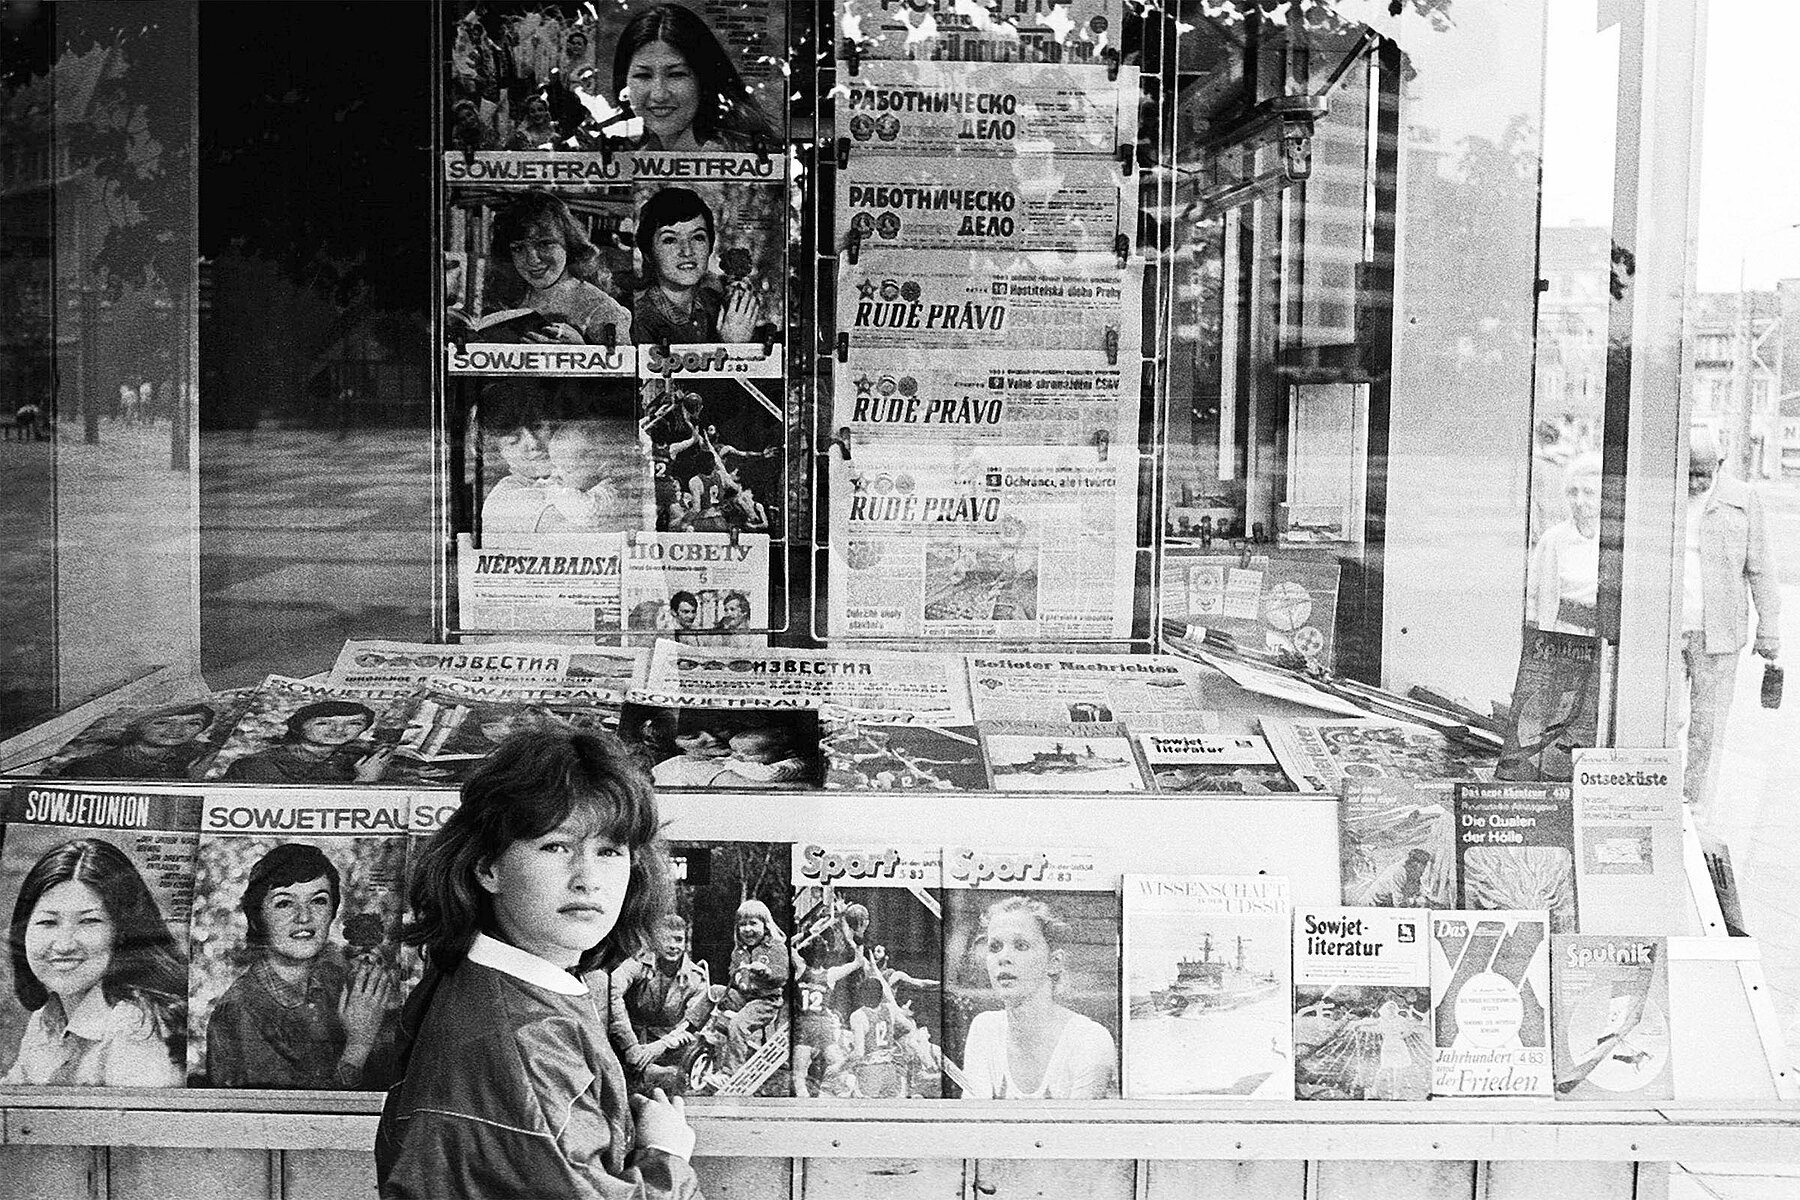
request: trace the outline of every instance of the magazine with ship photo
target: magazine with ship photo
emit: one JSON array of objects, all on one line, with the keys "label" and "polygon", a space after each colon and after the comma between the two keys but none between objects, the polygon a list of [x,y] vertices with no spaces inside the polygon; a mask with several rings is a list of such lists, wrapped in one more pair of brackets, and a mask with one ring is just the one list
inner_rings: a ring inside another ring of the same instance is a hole
[{"label": "magazine with ship photo", "polygon": [[0,792],[5,822],[4,854],[0,856],[0,910],[12,914],[13,952],[0,958],[0,1084],[126,1087],[181,1087],[186,1071],[189,924],[202,802],[199,794],[171,790],[22,784]]},{"label": "magazine with ship photo", "polygon": [[1429,1096],[1434,1058],[1432,1030],[1428,911],[1402,909],[1337,907],[1296,910],[1293,934],[1293,1031],[1295,1094],[1297,1099],[1425,1100]]},{"label": "magazine with ship photo", "polygon": [[1431,966],[1435,1063],[1431,1088],[1433,1096],[1551,1096],[1552,1090],[1550,1051],[1550,933],[1546,911],[1435,911],[1431,915]]},{"label": "magazine with ship photo", "polygon": [[187,781],[201,778],[249,703],[253,689],[243,688],[146,705],[131,705],[111,710],[83,729],[52,755],[37,773],[46,778],[141,781]]},{"label": "magazine with ship photo", "polygon": [[889,1099],[939,1098],[944,1095],[943,972],[944,943],[940,886],[942,855],[941,847],[835,842],[794,844],[791,877],[794,889],[792,1078],[796,1096]]},{"label": "magazine with ship photo", "polygon": [[384,782],[398,759],[417,755],[426,730],[417,723],[418,696],[403,686],[350,687],[315,683],[272,674],[259,685],[207,772],[206,778],[257,784],[368,784]]},{"label": "magazine with ship photo", "polygon": [[195,871],[189,1004],[188,1072],[190,1085],[239,1088],[383,1090],[396,1080],[395,1044],[406,966],[399,953],[410,820],[409,793],[397,790],[378,793],[342,788],[275,790],[236,788],[211,793],[206,797]]},{"label": "magazine with ship photo", "polygon": [[[681,840],[669,843],[674,905],[658,919],[650,948],[611,969],[615,1023],[613,1036],[634,1090],[664,1089],[670,1095],[789,1096],[792,899],[789,843]],[[621,1004],[627,1021],[617,1022]]]},{"label": "magazine with ship photo", "polygon": [[1673,1098],[1667,939],[1662,937],[1572,934],[1552,936],[1552,995],[1555,1092],[1559,1099],[1659,1100]]},{"label": "magazine with ship photo", "polygon": [[943,873],[945,1094],[970,1099],[1100,1099],[1119,1095],[1120,945],[1119,876],[1092,851],[1076,849],[1024,849],[984,845],[945,847]]},{"label": "magazine with ship photo", "polygon": [[1357,906],[1417,908],[1449,908],[1457,904],[1455,827],[1453,819],[1454,785],[1446,781],[1425,782],[1386,778],[1345,781],[1340,809],[1340,875],[1343,904]]},{"label": "magazine with ship photo", "polygon": [[988,765],[992,789],[999,791],[1136,793],[1148,790],[1131,738],[1123,724],[1116,722],[979,721],[976,726]]},{"label": "magazine with ship photo", "polygon": [[1124,1094],[1132,1098],[1205,1097],[1288,1099],[1294,1094],[1290,1000],[1292,912],[1287,878],[1267,876],[1126,875],[1124,885],[1125,974],[1127,999],[1124,1035]]},{"label": "magazine with ship photo", "polygon": [[1460,908],[1481,910],[1542,909],[1549,911],[1552,933],[1572,933],[1578,930],[1578,900],[1574,852],[1574,818],[1571,788],[1568,783],[1500,783],[1456,784],[1455,801]]}]

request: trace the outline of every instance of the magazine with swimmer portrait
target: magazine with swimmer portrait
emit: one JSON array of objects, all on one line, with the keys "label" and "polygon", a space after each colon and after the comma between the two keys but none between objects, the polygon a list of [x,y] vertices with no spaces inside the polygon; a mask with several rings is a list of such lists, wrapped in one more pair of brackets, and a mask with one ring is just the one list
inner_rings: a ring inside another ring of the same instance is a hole
[{"label": "magazine with swimmer portrait", "polygon": [[943,863],[944,959],[943,1036],[949,1059],[943,1066],[945,1095],[971,1099],[1103,1099],[1119,1095],[1120,925],[1119,877],[1094,851],[1060,848],[1052,850],[991,846],[947,845]]},{"label": "magazine with swimmer portrait", "polygon": [[189,975],[188,1077],[191,1086],[297,1089],[382,1090],[395,1081],[394,1049],[405,971],[398,938],[404,907],[404,873],[411,817],[407,793],[349,793],[340,788],[274,792],[233,789],[207,797],[194,876],[193,959]]},{"label": "magazine with swimmer portrait", "polygon": [[0,860],[0,901],[16,940],[11,953],[0,958],[0,1085],[182,1087],[186,1073],[189,926],[202,800],[196,793],[102,785],[21,784],[4,792],[5,841]]},{"label": "magazine with swimmer portrait", "polygon": [[783,705],[752,700],[733,702],[717,698],[682,696],[640,691],[631,693],[622,710],[618,732],[644,764],[657,788],[708,788],[718,790],[793,790],[819,788],[824,782],[824,760],[820,748],[820,722],[818,709],[800,704]]},{"label": "magazine with swimmer portrait", "polygon": [[795,1002],[792,1069],[795,1095],[814,1097],[890,1099],[935,1099],[944,1095],[942,902],[939,895],[942,855],[940,848],[876,843],[794,843],[793,848]]}]

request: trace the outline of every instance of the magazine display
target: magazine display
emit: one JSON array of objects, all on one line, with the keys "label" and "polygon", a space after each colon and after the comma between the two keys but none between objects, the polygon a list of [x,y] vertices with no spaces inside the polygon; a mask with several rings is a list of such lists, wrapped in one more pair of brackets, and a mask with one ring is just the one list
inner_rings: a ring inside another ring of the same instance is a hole
[{"label": "magazine display", "polygon": [[201,800],[198,795],[163,791],[34,784],[14,786],[4,792],[5,841],[0,861],[0,910],[10,915],[14,948],[0,962],[0,1085],[181,1087],[186,1071],[189,918],[194,898],[194,859],[199,838]]},{"label": "magazine display", "polygon": [[1006,6],[1003,16],[961,0],[912,0],[902,7],[885,0],[834,0],[837,25],[852,52],[860,59],[925,59],[941,61],[1053,62],[1104,65],[1109,48],[1116,57],[1123,12],[1121,0],[1018,0]]},{"label": "magazine display", "polygon": [[249,702],[251,690],[246,688],[142,705],[129,705],[105,714],[79,732],[49,758],[38,773],[47,778],[94,780],[144,780],[185,781],[202,777]]},{"label": "magazine display", "polygon": [[1127,636],[1133,613],[1137,467],[1135,455],[1102,455],[1093,447],[944,446],[877,443],[857,449],[853,460],[832,456],[833,497],[829,569],[831,588],[830,635],[835,638],[994,637],[1033,639]]},{"label": "magazine display", "polygon": [[1125,721],[1137,732],[1172,725],[1185,727],[1206,708],[1200,670],[1191,661],[1170,655],[1042,654],[979,654],[965,655],[970,694],[977,720],[1043,720],[1075,723]]},{"label": "magazine display", "polygon": [[976,726],[989,769],[990,785],[996,791],[1033,792],[1138,793],[1149,790],[1131,738],[1125,726],[1117,722],[981,721]]},{"label": "magazine display", "polygon": [[1579,929],[1575,849],[1575,822],[1570,784],[1543,783],[1456,784],[1457,853],[1461,908],[1478,910],[1547,909],[1553,934],[1572,933]]},{"label": "magazine display", "polygon": [[555,729],[616,730],[624,695],[609,688],[537,687],[484,684],[461,679],[433,677],[419,696],[418,721],[425,731],[417,752],[397,761],[401,769],[388,779],[442,787],[459,783],[508,736],[526,730]]},{"label": "magazine display", "polygon": [[336,788],[275,792],[233,789],[206,797],[195,875],[189,991],[188,1075],[191,1086],[384,1090],[395,1080],[394,1039],[402,997],[398,935],[404,908],[404,873],[411,816],[406,792],[358,793]]},{"label": "magazine display", "polygon": [[1573,773],[1572,755],[1575,748],[1595,745],[1598,735],[1602,661],[1601,644],[1597,638],[1527,628],[1505,728],[1505,738],[1495,778],[1508,780],[1568,782]]},{"label": "magazine display", "polygon": [[1656,1100],[1673,1098],[1667,940],[1660,937],[1572,934],[1552,937],[1553,1037],[1555,1088],[1558,1099]]},{"label": "magazine display", "polygon": [[1119,1095],[1120,945],[1121,911],[1117,875],[1101,869],[1092,851],[1004,849],[985,846],[947,846],[944,852],[944,1041],[952,1060],[944,1063],[945,1094],[970,1099],[1101,1099]]},{"label": "magazine display", "polygon": [[1341,801],[1339,842],[1342,901],[1351,906],[1447,909],[1457,905],[1457,849],[1453,785],[1447,782],[1421,782],[1389,778],[1372,780],[1346,780]]},{"label": "magazine display", "polygon": [[1546,912],[1501,911],[1483,912],[1447,910],[1431,913],[1431,975],[1436,1054],[1431,1090],[1433,1096],[1551,1096],[1552,1090],[1550,1051],[1550,936]]},{"label": "magazine display", "polygon": [[1574,841],[1584,932],[1624,934],[1638,929],[1677,934],[1688,927],[1691,904],[1683,860],[1681,754],[1675,749],[1575,749],[1573,765]]},{"label": "magazine display", "polygon": [[791,973],[792,898],[789,843],[678,841],[669,844],[676,905],[660,919],[650,948],[612,970],[613,1037],[635,1088],[647,1091],[659,1086],[669,1094],[789,1096],[790,1022],[787,999]]},{"label": "magazine display", "polygon": [[976,727],[972,724],[954,725],[925,724],[828,705],[822,710],[823,746],[827,761],[825,787],[829,790],[868,791],[936,790],[941,791],[981,791],[988,786],[989,773]]},{"label": "magazine display", "polygon": [[1430,913],[1411,909],[1347,908],[1297,909],[1293,937],[1293,1028],[1295,1095],[1298,1099],[1425,1100],[1429,1095],[1433,1066],[1429,933]]},{"label": "magazine display", "polygon": [[1162,562],[1162,618],[1229,635],[1238,647],[1247,651],[1297,655],[1328,667],[1333,661],[1335,615],[1341,568],[1336,561],[1281,555],[1221,555],[1196,547],[1166,547]]},{"label": "magazine display", "polygon": [[1203,719],[1185,725],[1169,721],[1162,729],[1135,735],[1156,792],[1255,795],[1294,793],[1299,789],[1280,766],[1264,738],[1257,734],[1221,734],[1208,730]]},{"label": "magazine display", "polygon": [[913,653],[853,647],[827,649],[717,648],[689,645],[665,639],[657,641],[651,653],[646,686],[652,690],[692,695],[795,698],[822,705],[835,705],[895,723],[969,725],[973,720],[963,666],[955,655],[925,652]]},{"label": "magazine display", "polygon": [[354,687],[312,683],[272,674],[256,689],[206,774],[206,778],[257,784],[369,784],[382,782],[406,759],[417,756],[425,731],[417,722],[418,694],[399,686]]},{"label": "magazine display", "polygon": [[648,447],[655,499],[655,530],[676,533],[717,533],[733,531],[780,536],[786,525],[787,470],[782,357],[757,347],[720,346],[705,350],[647,348],[640,386],[639,420],[643,443]]},{"label": "magazine display", "polygon": [[839,122],[850,138],[850,161],[862,155],[946,157],[966,154],[983,157],[1092,156],[1110,160],[1138,141],[1138,67],[1121,67],[1116,79],[1092,67],[1050,63],[951,63],[897,60],[865,62],[857,74],[840,79]]},{"label": "magazine display", "polygon": [[1124,890],[1125,975],[1128,999],[1124,1054],[1124,1093],[1131,1098],[1208,1097],[1287,1099],[1294,1095],[1292,1018],[1289,1010],[1292,912],[1287,878],[1269,876],[1126,875]]},{"label": "magazine display", "polygon": [[1046,154],[990,159],[891,156],[852,152],[846,177],[837,187],[839,241],[908,250],[1114,252],[1118,237],[1135,240],[1138,209],[1138,175],[1122,176],[1117,161]]},{"label": "magazine display", "polygon": [[620,694],[642,682],[648,655],[642,650],[536,642],[496,642],[477,645],[453,645],[351,639],[345,643],[326,681],[332,684],[364,687],[413,688],[441,676],[487,685],[544,691],[561,687],[584,691],[601,690]]},{"label": "magazine display", "polygon": [[793,938],[796,1004],[793,1039],[793,1078],[796,1095],[886,1099],[940,1098],[943,1094],[942,970],[944,946],[940,898],[942,850],[881,844],[797,843],[792,846],[795,933]]},{"label": "magazine display", "polygon": [[1137,370],[1098,349],[992,350],[976,358],[957,351],[860,347],[851,366],[835,372],[832,429],[848,429],[857,447],[872,439],[1025,445],[1093,445],[1097,437],[1125,453],[1138,445],[1139,385]]},{"label": "magazine display", "polygon": [[1347,780],[1390,779],[1413,780],[1479,780],[1493,777],[1493,757],[1488,747],[1459,743],[1426,726],[1391,721],[1261,717],[1258,722],[1280,762],[1303,790],[1339,794]]},{"label": "magazine display", "polygon": [[825,762],[820,749],[819,711],[809,707],[635,691],[623,706],[619,734],[644,762],[653,784],[660,788],[711,788],[725,790],[790,790],[822,787]]}]

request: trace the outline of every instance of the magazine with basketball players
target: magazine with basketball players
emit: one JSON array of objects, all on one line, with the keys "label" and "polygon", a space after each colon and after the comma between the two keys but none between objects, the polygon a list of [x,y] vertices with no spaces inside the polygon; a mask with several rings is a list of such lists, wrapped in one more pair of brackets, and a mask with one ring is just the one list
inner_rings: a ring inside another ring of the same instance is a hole
[{"label": "magazine with basketball players", "polygon": [[818,710],[803,701],[784,705],[766,700],[695,697],[642,691],[632,693],[623,708],[618,733],[645,765],[654,784],[659,788],[703,788],[746,791],[811,789],[823,786],[825,770]]},{"label": "magazine with basketball players", "polygon": [[795,1008],[792,1071],[796,1096],[889,1099],[940,1098],[944,1093],[943,981],[944,939],[940,894],[942,854],[940,848],[878,842],[793,844]]},{"label": "magazine with basketball players", "polygon": [[1624,935],[1563,934],[1551,937],[1551,970],[1555,1091],[1557,1099],[1645,1100],[1673,1098],[1667,938]]},{"label": "magazine with basketball players", "polygon": [[1550,1051],[1550,931],[1546,911],[1477,911],[1443,910],[1431,913],[1431,968],[1435,1059],[1431,1090],[1433,1096],[1551,1096],[1552,1090]]},{"label": "magazine with basketball players", "polygon": [[788,843],[678,840],[668,843],[674,886],[673,906],[658,919],[649,948],[611,969],[613,1039],[635,1090],[661,1088],[671,1095],[784,1096],[791,1094],[789,989],[792,977],[793,894],[790,880],[791,848]]},{"label": "magazine with basketball players", "polygon": [[1481,745],[1456,741],[1436,730],[1421,725],[1373,719],[1276,718],[1259,717],[1259,726],[1284,767],[1303,790],[1339,794],[1346,779],[1477,780],[1493,778],[1495,761],[1491,750]]},{"label": "magazine with basketball players", "polygon": [[1207,1097],[1288,1099],[1293,1096],[1293,1024],[1290,1010],[1292,913],[1288,879],[1274,876],[1126,875],[1124,887],[1125,974],[1127,998],[1124,1051],[1124,1091],[1131,1098]]},{"label": "magazine with basketball players", "polygon": [[1582,907],[1582,932],[1623,933],[1646,930],[1672,935],[1690,930],[1692,906],[1683,860],[1681,751],[1674,749],[1576,748],[1572,785],[1578,889]]},{"label": "magazine with basketball players", "polygon": [[976,726],[989,769],[990,785],[996,791],[1024,792],[1139,793],[1149,790],[1131,738],[1124,724],[1112,721],[1066,722],[1016,721],[979,721]]},{"label": "magazine with basketball players", "polygon": [[1455,805],[1460,908],[1485,910],[1542,909],[1549,911],[1552,933],[1572,933],[1578,931],[1578,893],[1575,860],[1575,822],[1571,786],[1566,783],[1510,783],[1456,784]]},{"label": "magazine with basketball players", "polygon": [[403,773],[404,760],[418,756],[425,731],[418,721],[418,693],[404,686],[354,687],[315,683],[272,674],[255,690],[207,772],[205,778],[256,784],[376,784]]},{"label": "magazine with basketball players", "polygon": [[973,1099],[1103,1099],[1119,1095],[1120,921],[1119,875],[1093,850],[1002,847],[986,844],[946,846],[943,861],[945,1095]]},{"label": "magazine with basketball players", "polygon": [[1430,914],[1423,910],[1339,907],[1296,909],[1293,933],[1293,1030],[1295,1097],[1302,1100],[1425,1100],[1430,1093],[1434,1056],[1431,1021]]},{"label": "magazine with basketball players", "polygon": [[1342,903],[1354,906],[1449,909],[1457,904],[1457,844],[1453,813],[1453,783],[1383,778],[1345,781],[1340,808],[1339,854]]},{"label": "magazine with basketball players", "polygon": [[1214,732],[1205,720],[1197,719],[1185,725],[1170,721],[1164,728],[1135,734],[1155,790],[1165,794],[1192,793],[1251,795],[1294,793],[1299,789],[1278,763],[1266,740],[1259,733],[1225,734]]},{"label": "magazine with basketball players", "polygon": [[762,352],[762,348],[717,346],[705,349],[651,349],[640,373],[639,426],[650,457],[658,531],[717,533],[733,531],[785,537],[786,441],[782,356]]},{"label": "magazine with basketball players", "polygon": [[5,825],[4,853],[0,855],[0,911],[10,914],[14,940],[11,954],[0,959],[0,1085],[165,1087],[182,1086],[186,1073],[189,926],[202,800],[196,791],[101,785],[19,784],[0,792]]},{"label": "magazine with basketball players", "polygon": [[122,707],[105,714],[84,728],[45,761],[39,774],[46,778],[183,782],[204,777],[220,747],[250,702],[252,689],[242,688],[147,704]]},{"label": "magazine with basketball players", "polygon": [[398,949],[405,904],[405,864],[413,815],[406,791],[360,792],[344,788],[272,789],[232,788],[207,794],[195,871],[189,1003],[188,1076],[192,1086],[289,1089],[385,1090],[396,1078],[394,1046],[406,969]]}]

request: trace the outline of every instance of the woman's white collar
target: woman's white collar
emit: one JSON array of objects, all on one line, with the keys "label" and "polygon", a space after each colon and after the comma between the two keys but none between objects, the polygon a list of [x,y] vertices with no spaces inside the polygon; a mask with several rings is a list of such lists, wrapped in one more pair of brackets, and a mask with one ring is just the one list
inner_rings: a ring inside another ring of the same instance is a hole
[{"label": "woman's white collar", "polygon": [[589,990],[585,983],[561,968],[535,955],[482,933],[477,933],[467,955],[468,961],[496,970],[558,994],[573,996],[588,994]]}]

